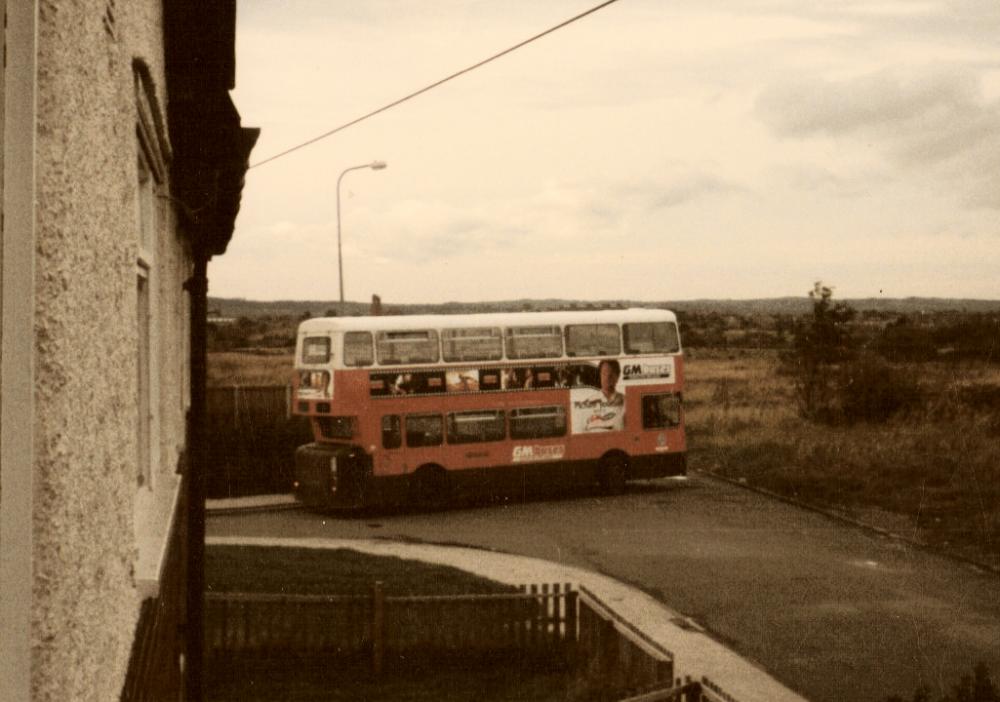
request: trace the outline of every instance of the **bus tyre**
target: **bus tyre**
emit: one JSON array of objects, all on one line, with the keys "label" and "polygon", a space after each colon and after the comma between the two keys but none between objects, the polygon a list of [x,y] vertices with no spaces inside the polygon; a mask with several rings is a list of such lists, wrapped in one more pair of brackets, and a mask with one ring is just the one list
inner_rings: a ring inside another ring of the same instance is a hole
[{"label": "bus tyre", "polygon": [[604,456],[601,460],[599,468],[599,483],[604,492],[610,495],[617,495],[624,491],[626,483],[628,468],[627,457],[621,454],[616,453]]},{"label": "bus tyre", "polygon": [[446,506],[449,498],[449,492],[448,477],[446,472],[441,466],[422,466],[413,475],[411,485],[411,502],[414,507],[423,510],[437,510]]}]

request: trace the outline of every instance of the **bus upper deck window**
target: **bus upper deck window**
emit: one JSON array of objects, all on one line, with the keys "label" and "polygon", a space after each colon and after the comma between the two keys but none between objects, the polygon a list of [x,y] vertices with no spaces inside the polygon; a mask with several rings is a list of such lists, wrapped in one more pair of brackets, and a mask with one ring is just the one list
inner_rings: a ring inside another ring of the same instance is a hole
[{"label": "bus upper deck window", "polygon": [[507,328],[505,340],[506,350],[508,359],[554,358],[561,357],[563,353],[563,346],[560,328],[556,326],[524,326]]},{"label": "bus upper deck window", "polygon": [[441,331],[441,337],[444,360],[449,362],[458,361],[485,361],[500,360],[503,354],[502,339],[499,327],[487,327],[485,328],[467,328],[445,329]]},{"label": "bus upper deck window", "polygon": [[306,337],[303,343],[302,352],[302,362],[308,364],[315,364],[328,363],[330,360],[330,337]]},{"label": "bus upper deck window", "polygon": [[386,365],[400,365],[414,363],[433,363],[439,360],[438,336],[436,330],[414,330],[412,331],[394,331],[378,332],[376,337],[377,359],[379,364]]},{"label": "bus upper deck window", "polygon": [[621,350],[619,329],[617,324],[579,324],[577,325],[567,325],[565,333],[567,355],[573,357],[618,355]]},{"label": "bus upper deck window", "polygon": [[344,335],[344,365],[350,367],[359,367],[372,365],[374,361],[374,352],[371,332],[346,332]]},{"label": "bus upper deck window", "polygon": [[657,322],[653,323],[627,323],[623,325],[623,332],[626,354],[671,353],[676,353],[680,347],[677,326],[671,322]]}]

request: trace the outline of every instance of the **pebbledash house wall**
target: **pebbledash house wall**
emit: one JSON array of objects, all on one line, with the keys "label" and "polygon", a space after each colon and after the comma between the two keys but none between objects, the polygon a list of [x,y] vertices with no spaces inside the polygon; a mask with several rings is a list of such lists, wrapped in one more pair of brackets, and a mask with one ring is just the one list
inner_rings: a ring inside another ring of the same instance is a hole
[{"label": "pebbledash house wall", "polygon": [[[121,696],[143,599],[158,596],[159,574],[180,485],[178,466],[184,451],[188,356],[188,300],[181,286],[192,270],[191,253],[169,195],[163,19],[160,0],[43,0],[39,3],[37,70],[36,226],[34,575],[33,580],[31,680],[32,700],[114,700]],[[140,466],[142,436],[149,437],[148,467]],[[145,331],[148,327],[148,365],[141,362]],[[140,202],[144,174],[149,184],[147,203]],[[141,409],[140,388],[148,392],[149,408]],[[149,371],[148,382],[140,384],[140,371]],[[148,318],[141,313],[140,304],[148,304]],[[143,275],[147,293],[139,294]]]}]

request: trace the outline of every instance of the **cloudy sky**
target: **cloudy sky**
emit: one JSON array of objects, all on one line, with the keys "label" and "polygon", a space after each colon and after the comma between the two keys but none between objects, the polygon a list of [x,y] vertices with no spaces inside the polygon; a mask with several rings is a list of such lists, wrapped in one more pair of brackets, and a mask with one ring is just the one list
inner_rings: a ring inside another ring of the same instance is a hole
[{"label": "cloudy sky", "polygon": [[[390,303],[542,298],[669,300],[803,295],[820,278],[842,297],[905,296],[1000,298],[1000,3],[990,0],[964,2],[769,0],[620,0],[569,27],[328,139],[249,171],[236,231],[227,253],[210,264],[211,295],[257,299],[337,299],[336,182],[343,169],[380,159],[388,169],[351,171],[342,179],[341,206],[346,298],[366,301],[374,292]],[[253,163],[354,119],[598,4],[598,0],[452,0],[333,2],[325,0],[239,0],[236,103],[246,125],[262,127]]]}]

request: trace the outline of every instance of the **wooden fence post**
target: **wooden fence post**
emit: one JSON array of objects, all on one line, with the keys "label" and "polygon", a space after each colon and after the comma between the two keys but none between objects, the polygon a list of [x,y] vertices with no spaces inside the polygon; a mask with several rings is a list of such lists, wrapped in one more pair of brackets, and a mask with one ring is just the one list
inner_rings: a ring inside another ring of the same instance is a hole
[{"label": "wooden fence post", "polygon": [[384,649],[384,599],[383,582],[375,581],[373,589],[373,609],[372,632],[373,658],[373,673],[376,678],[381,676],[383,667]]},{"label": "wooden fence post", "polygon": [[570,584],[566,582],[565,587],[565,639],[564,644],[566,648],[568,663],[572,665],[576,665],[576,654],[579,635],[577,629],[577,617],[578,593],[572,589]]},{"label": "wooden fence post", "polygon": [[238,431],[240,427],[240,418],[239,395],[240,386],[233,386],[233,405],[234,409],[233,414],[233,428]]}]

